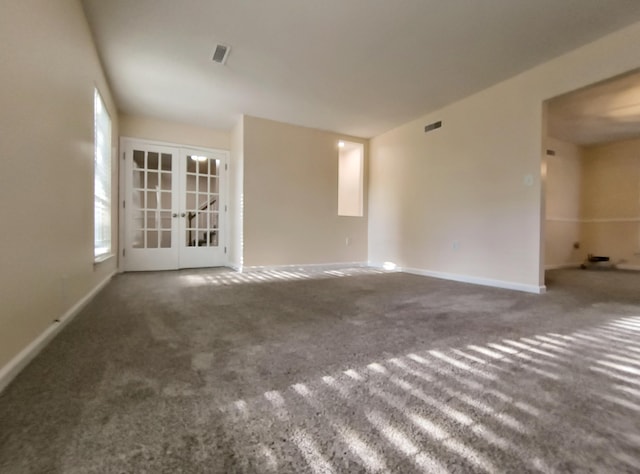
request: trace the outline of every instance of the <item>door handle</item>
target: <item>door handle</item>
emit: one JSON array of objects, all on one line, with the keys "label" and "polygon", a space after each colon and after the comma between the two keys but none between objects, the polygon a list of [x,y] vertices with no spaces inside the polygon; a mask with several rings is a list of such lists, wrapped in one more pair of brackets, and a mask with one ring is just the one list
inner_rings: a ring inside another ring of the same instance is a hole
[{"label": "door handle", "polygon": [[173,213],[172,216],[173,217],[175,218],[179,216],[178,215],[177,213]]},{"label": "door handle", "polygon": [[181,212],[181,217],[185,217],[186,215],[187,214],[183,212],[182,214]]}]

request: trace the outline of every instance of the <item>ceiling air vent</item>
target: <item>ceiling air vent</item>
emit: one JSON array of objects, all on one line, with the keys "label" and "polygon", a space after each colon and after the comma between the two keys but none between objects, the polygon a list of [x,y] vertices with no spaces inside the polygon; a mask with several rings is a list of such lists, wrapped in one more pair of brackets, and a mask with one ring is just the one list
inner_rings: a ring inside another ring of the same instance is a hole
[{"label": "ceiling air vent", "polygon": [[425,133],[428,132],[438,129],[442,127],[442,121],[438,121],[438,122],[433,123],[425,126]]},{"label": "ceiling air vent", "polygon": [[231,47],[226,45],[221,44],[217,44],[212,58],[214,62],[221,64],[225,64],[229,55]]}]

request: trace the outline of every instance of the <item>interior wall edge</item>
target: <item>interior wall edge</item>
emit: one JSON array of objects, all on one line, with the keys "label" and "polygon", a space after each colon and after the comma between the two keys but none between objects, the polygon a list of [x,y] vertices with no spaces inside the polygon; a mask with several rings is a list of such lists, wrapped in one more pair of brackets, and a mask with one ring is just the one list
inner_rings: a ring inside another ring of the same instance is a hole
[{"label": "interior wall edge", "polygon": [[108,284],[111,279],[118,271],[114,270],[63,314],[52,324],[46,328],[43,332],[3,366],[0,370],[0,394],[19,373],[34,359],[75,316]]}]

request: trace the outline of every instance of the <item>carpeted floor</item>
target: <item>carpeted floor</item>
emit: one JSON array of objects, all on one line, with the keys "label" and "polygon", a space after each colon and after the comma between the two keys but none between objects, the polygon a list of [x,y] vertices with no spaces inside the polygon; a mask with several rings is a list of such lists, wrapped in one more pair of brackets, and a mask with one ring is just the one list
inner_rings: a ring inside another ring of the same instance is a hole
[{"label": "carpeted floor", "polygon": [[405,274],[354,269],[324,273],[280,272],[241,275],[220,270],[207,270],[118,275],[0,396],[0,473],[197,473],[270,472],[277,473],[400,472],[640,472],[640,273],[569,270],[549,272],[547,295],[534,295],[449,282]]}]

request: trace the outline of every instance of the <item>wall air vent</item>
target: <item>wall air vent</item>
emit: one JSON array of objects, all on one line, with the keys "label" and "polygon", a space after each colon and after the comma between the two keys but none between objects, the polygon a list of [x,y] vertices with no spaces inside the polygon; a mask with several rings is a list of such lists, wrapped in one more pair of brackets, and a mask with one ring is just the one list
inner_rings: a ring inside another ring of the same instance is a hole
[{"label": "wall air vent", "polygon": [[217,44],[212,58],[214,62],[221,64],[225,64],[228,58],[230,51],[231,47],[227,45]]},{"label": "wall air vent", "polygon": [[547,155],[550,156],[555,156],[556,154],[556,152],[555,151],[551,149],[547,149],[546,152]]},{"label": "wall air vent", "polygon": [[438,129],[442,127],[442,121],[439,121],[425,126],[425,133],[428,132]]}]

